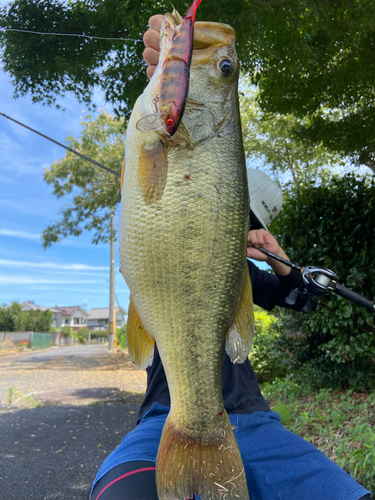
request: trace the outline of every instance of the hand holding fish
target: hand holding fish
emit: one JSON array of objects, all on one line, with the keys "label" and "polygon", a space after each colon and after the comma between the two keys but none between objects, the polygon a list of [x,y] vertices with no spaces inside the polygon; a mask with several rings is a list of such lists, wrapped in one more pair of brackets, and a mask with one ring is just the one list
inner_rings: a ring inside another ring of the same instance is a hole
[{"label": "hand holding fish", "polygon": [[269,232],[264,229],[260,229],[258,230],[253,230],[248,233],[247,257],[259,261],[266,261],[274,270],[277,274],[286,276],[291,272],[291,268],[275,260],[256,250],[256,248],[261,247],[285,259],[289,260],[288,256],[284,252],[279,245],[277,241]]},{"label": "hand holding fish", "polygon": [[155,71],[159,60],[160,32],[163,19],[163,15],[155,15],[149,18],[149,29],[144,33],[143,38],[144,43],[146,47],[143,53],[143,57],[145,61],[148,65],[147,72],[148,77],[151,78]]}]

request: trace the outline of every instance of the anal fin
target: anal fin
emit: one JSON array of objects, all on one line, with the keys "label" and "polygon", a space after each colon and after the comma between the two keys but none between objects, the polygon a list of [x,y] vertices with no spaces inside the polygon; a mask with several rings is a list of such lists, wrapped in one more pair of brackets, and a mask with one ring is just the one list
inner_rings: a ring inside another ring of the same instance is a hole
[{"label": "anal fin", "polygon": [[153,360],[155,340],[150,337],[145,330],[134,305],[132,298],[130,297],[127,326],[127,342],[129,355],[132,361],[140,368],[144,369],[151,365]]},{"label": "anal fin", "polygon": [[255,333],[255,328],[253,308],[252,287],[246,263],[245,278],[235,319],[232,325],[226,334],[225,347],[227,353],[233,363],[241,363],[245,361],[249,354],[251,349]]}]

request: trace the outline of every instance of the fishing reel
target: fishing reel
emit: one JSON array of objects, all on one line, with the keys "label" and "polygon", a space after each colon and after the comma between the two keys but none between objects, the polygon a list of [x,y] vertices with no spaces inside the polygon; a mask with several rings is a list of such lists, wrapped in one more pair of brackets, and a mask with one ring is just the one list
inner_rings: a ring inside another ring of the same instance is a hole
[{"label": "fishing reel", "polygon": [[331,270],[314,266],[310,266],[300,270],[303,283],[302,286],[294,290],[286,297],[285,302],[289,305],[295,305],[296,302],[299,295],[309,298],[308,299],[301,311],[308,314],[317,308],[317,301],[316,296],[318,296],[334,290],[337,284],[336,280],[337,278],[336,274]]},{"label": "fishing reel", "polygon": [[263,248],[256,249],[293,269],[301,273],[303,284],[299,288],[292,290],[285,300],[288,305],[295,305],[299,295],[308,296],[308,300],[302,310],[304,313],[309,313],[316,308],[317,302],[315,297],[325,293],[331,291],[352,302],[366,308],[375,314],[375,303],[371,301],[359,294],[341,285],[336,282],[337,276],[330,270],[326,268],[321,268],[314,266],[303,268]]}]

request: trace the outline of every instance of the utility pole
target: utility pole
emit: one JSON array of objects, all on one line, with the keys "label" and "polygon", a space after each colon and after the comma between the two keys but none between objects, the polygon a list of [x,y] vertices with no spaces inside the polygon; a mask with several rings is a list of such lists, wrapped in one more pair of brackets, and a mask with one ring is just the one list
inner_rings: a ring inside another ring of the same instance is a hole
[{"label": "utility pole", "polygon": [[110,285],[109,308],[109,324],[108,347],[109,351],[115,351],[115,315],[114,317],[115,309],[115,239],[114,237],[115,231],[114,212],[112,209],[111,216],[111,233],[110,256]]}]

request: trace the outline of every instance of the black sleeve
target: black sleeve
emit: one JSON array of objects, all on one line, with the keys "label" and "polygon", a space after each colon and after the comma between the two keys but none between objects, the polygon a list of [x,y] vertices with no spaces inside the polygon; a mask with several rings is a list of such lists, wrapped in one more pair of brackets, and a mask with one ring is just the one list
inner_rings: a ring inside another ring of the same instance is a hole
[{"label": "black sleeve", "polygon": [[293,268],[287,276],[283,276],[276,274],[272,274],[266,271],[259,269],[252,261],[247,260],[248,267],[253,290],[253,297],[254,303],[266,310],[271,312],[275,305],[295,310],[300,311],[307,302],[307,297],[298,296],[297,300],[294,306],[288,305],[285,300],[292,290],[299,287],[302,283],[302,278],[299,272]]}]

